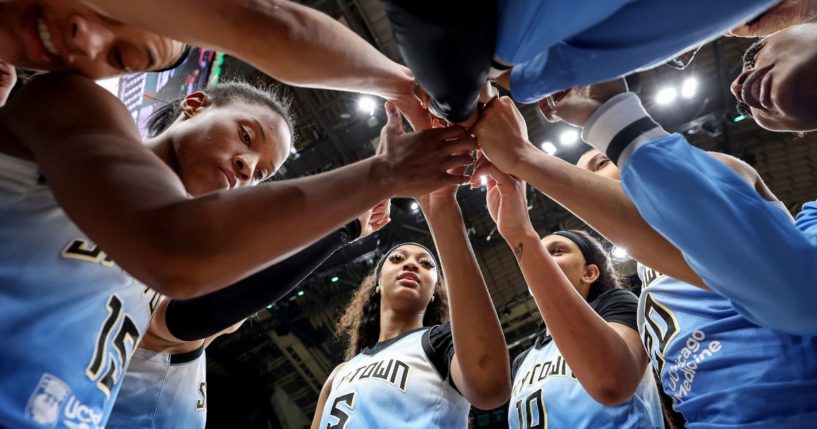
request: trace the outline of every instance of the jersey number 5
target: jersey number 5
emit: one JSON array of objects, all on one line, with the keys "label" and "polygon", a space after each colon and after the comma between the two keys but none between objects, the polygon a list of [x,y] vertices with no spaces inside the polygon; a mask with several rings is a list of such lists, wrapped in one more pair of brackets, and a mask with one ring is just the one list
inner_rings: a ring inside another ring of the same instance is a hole
[{"label": "jersey number 5", "polygon": [[543,400],[542,390],[541,389],[529,395],[525,400],[518,400],[516,404],[516,409],[518,417],[519,429],[547,429],[547,414]]},{"label": "jersey number 5", "polygon": [[[129,315],[122,313],[122,302],[119,297],[114,294],[109,299],[107,305],[108,315],[104,322],[96,340],[94,353],[86,371],[88,378],[97,383],[97,387],[108,397],[114,385],[121,377],[122,373],[121,369],[128,361],[140,337],[140,331]],[[119,358],[118,363],[112,352],[109,353],[109,342],[112,342],[112,346]]]},{"label": "jersey number 5", "polygon": [[339,406],[342,403],[346,405],[350,412],[354,410],[354,405],[355,393],[349,393],[336,398],[330,411],[330,415],[338,419],[337,423],[333,425],[331,424],[327,424],[326,429],[344,429],[350,417],[348,413],[340,409]]}]

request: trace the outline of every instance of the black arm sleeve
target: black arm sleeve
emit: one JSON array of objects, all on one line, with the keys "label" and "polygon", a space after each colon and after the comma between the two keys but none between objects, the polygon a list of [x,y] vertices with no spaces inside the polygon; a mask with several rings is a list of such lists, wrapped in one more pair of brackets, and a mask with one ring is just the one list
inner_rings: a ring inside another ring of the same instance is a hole
[{"label": "black arm sleeve", "polygon": [[447,322],[441,325],[437,325],[429,329],[424,335],[422,339],[422,345],[427,356],[441,377],[452,386],[455,390],[459,391],[450,375],[450,369],[455,351],[450,322]]},{"label": "black arm sleeve", "polygon": [[417,81],[430,95],[434,109],[450,122],[461,122],[469,118],[476,108],[480,91],[486,79],[494,54],[497,25],[496,0],[383,0],[384,6],[393,28],[395,38],[405,61],[414,74]]},{"label": "black arm sleeve", "polygon": [[630,291],[623,289],[612,289],[601,294],[597,299],[590,303],[591,307],[606,321],[619,323],[629,327],[638,332],[637,318],[638,298]]},{"label": "black arm sleeve", "polygon": [[290,292],[338,249],[361,234],[360,222],[356,220],[288,258],[224,289],[191,300],[173,300],[168,305],[165,318],[167,328],[172,335],[181,340],[190,341],[206,338],[225,329],[255,313],[268,304],[276,301]]}]

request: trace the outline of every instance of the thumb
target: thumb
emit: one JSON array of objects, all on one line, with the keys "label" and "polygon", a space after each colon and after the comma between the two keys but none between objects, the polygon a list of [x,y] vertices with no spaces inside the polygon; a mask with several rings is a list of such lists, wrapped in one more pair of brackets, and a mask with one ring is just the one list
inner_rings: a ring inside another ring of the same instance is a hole
[{"label": "thumb", "polygon": [[396,107],[391,101],[387,101],[384,106],[387,116],[387,123],[385,128],[389,133],[394,134],[404,134],[403,124],[403,120],[402,115]]}]

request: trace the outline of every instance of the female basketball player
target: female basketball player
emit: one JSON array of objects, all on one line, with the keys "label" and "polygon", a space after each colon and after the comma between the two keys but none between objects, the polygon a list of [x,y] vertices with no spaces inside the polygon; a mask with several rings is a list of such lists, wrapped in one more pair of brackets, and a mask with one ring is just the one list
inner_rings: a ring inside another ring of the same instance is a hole
[{"label": "female basketball player", "polygon": [[[285,160],[291,144],[289,121],[266,98],[238,91],[195,93],[184,99],[174,124],[155,138],[142,143],[130,116],[121,103],[88,79],[69,75],[51,75],[32,81],[0,110],[0,149],[3,161],[2,198],[2,293],[0,297],[4,335],[16,346],[2,349],[0,414],[6,427],[33,427],[38,424],[103,427],[125,368],[158,300],[150,288],[173,298],[188,298],[217,290],[256,271],[341,225],[361,211],[395,193],[410,195],[463,179],[445,173],[451,167],[470,162],[470,156],[449,156],[473,147],[473,139],[445,140],[465,134],[455,128],[403,135],[398,112],[390,108],[390,124],[383,133],[383,148],[378,156],[332,172],[303,179],[263,184],[252,189],[228,190],[256,184],[273,174]],[[362,192],[347,192],[362,183],[371,184]],[[321,210],[331,201],[334,210]]]},{"label": "female basketball player", "polygon": [[[660,211],[677,233],[693,235],[684,239],[685,245],[692,241],[696,252],[705,246],[730,253],[726,255],[710,255],[713,259],[707,261],[692,259],[683,246],[679,245],[686,259],[705,284],[720,293],[711,292],[643,267],[639,270],[646,287],[639,300],[639,332],[664,390],[674,400],[674,408],[683,414],[689,427],[763,427],[780,428],[815,424],[817,420],[817,399],[808,393],[817,387],[817,364],[811,357],[817,350],[817,342],[811,337],[796,336],[758,325],[751,317],[766,314],[775,307],[784,308],[781,303],[789,291],[768,287],[778,282],[766,283],[766,291],[749,289],[747,283],[732,279],[727,269],[731,262],[751,271],[761,270],[771,266],[756,259],[760,254],[776,258],[773,252],[760,252],[756,257],[745,252],[746,237],[730,241],[713,228],[705,237],[691,232],[732,215],[714,210],[700,210],[699,204],[711,209],[706,202],[710,196],[739,191],[742,205],[750,199],[759,201],[753,207],[775,213],[782,218],[787,216],[778,205],[760,198],[753,182],[751,187],[737,174],[704,152],[693,151],[721,171],[719,186],[703,187],[698,179],[690,189],[690,168],[701,168],[702,162],[697,159],[694,167],[683,167],[692,157],[689,151],[672,158],[671,168],[664,160],[658,164],[667,167],[662,177],[665,189],[652,188],[654,194],[664,193],[696,205],[695,209],[678,208],[684,215],[671,214],[656,202],[670,197],[650,196],[651,206],[642,206],[635,197],[635,203],[650,223],[655,224],[646,214]],[[508,174],[534,182],[548,193],[562,193],[572,185],[574,194],[587,195],[588,205],[599,192],[594,185],[601,182],[581,179],[577,175],[544,160],[547,156],[532,149],[517,112],[507,100],[498,100],[482,113],[482,130],[475,131],[487,157]],[[542,106],[547,117],[561,118],[579,126],[586,125],[582,136],[593,143],[599,131],[619,130],[630,122],[625,114],[637,109],[631,104],[616,106],[616,102],[633,103],[616,97],[608,84],[575,90],[559,100],[555,110]],[[650,247],[641,247],[639,222],[608,223],[604,234],[616,228],[620,237],[630,237],[631,254],[649,255]],[[626,219],[630,210],[625,204],[611,205],[600,198],[603,203],[597,210],[615,219]],[[734,291],[745,288],[744,294],[755,293],[764,297],[764,305],[741,306]],[[584,164],[594,171],[613,168],[604,163],[615,158],[609,151],[605,156]],[[644,148],[679,137],[669,135],[640,148]],[[627,190],[628,173],[626,167],[621,176]],[[560,197],[559,201],[572,209],[577,206]],[[607,94],[611,104],[604,105],[601,94]],[[607,189],[618,185],[613,181],[607,180]],[[665,258],[665,267],[678,269]],[[615,114],[616,120],[608,120],[606,114]],[[635,162],[639,158],[632,154],[628,161]],[[707,265],[711,271],[700,271],[702,265]],[[730,395],[722,395],[728,383]],[[556,182],[549,188],[548,178]],[[769,398],[787,398],[781,402]],[[778,245],[771,239],[768,246]],[[675,191],[684,188],[685,194]]]},{"label": "female basketball player", "polygon": [[[440,255],[442,274],[431,251],[415,243],[405,243],[390,249],[356,292],[340,321],[338,333],[347,340],[346,361],[335,368],[323,387],[312,423],[313,428],[337,427],[356,428],[387,427],[394,428],[443,428],[466,427],[470,404],[485,409],[497,408],[507,400],[510,390],[509,364],[503,332],[472,250],[455,197],[456,187],[449,187],[418,199],[427,219]],[[445,323],[450,312],[450,323]]]},{"label": "female basketball player", "polygon": [[610,260],[600,244],[583,231],[560,231],[540,239],[529,221],[524,183],[492,167],[481,170],[483,174],[490,174],[487,196],[488,209],[500,233],[513,249],[530,291],[536,302],[546,329],[537,336],[535,345],[515,358],[513,368],[513,387],[509,412],[509,424],[512,428],[555,427],[588,428],[663,428],[661,404],[655,382],[647,368],[648,358],[639,339],[637,323],[637,297],[630,292],[620,288]]}]

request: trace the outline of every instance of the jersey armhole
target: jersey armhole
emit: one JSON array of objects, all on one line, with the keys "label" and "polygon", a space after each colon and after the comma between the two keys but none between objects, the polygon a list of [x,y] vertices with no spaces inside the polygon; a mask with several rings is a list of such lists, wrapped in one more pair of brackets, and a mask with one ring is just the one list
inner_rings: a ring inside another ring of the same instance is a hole
[{"label": "jersey armhole", "polygon": [[430,335],[432,330],[439,326],[434,326],[423,333],[421,340],[421,343],[425,354],[437,372],[441,379],[454,389],[461,397],[462,394],[457,387],[450,374],[450,361],[448,361],[446,354],[438,352],[431,344]]}]

